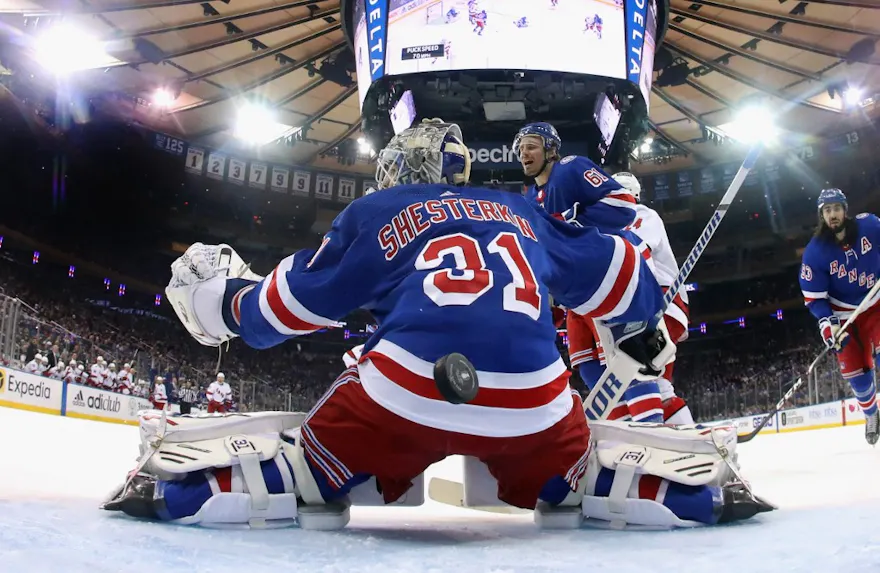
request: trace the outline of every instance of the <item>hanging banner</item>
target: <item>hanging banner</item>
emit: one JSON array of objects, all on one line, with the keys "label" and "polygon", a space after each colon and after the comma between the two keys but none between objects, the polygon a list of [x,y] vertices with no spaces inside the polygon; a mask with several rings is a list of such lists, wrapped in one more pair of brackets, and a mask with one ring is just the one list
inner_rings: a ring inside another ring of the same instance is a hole
[{"label": "hanging banner", "polygon": [[289,188],[290,169],[278,166],[272,166],[272,174],[270,188],[272,191],[279,192],[286,192]]},{"label": "hanging banner", "polygon": [[316,184],[315,197],[324,200],[332,200],[333,194],[333,177],[325,174],[319,174],[316,178]]},{"label": "hanging banner", "polygon": [[201,175],[204,167],[205,150],[201,148],[193,147],[188,148],[186,158],[185,171]]},{"label": "hanging banner", "polygon": [[303,196],[309,197],[310,193],[311,172],[297,170],[294,172],[293,181],[293,194]]},{"label": "hanging banner", "polygon": [[265,163],[257,162],[251,162],[249,169],[248,183],[249,187],[264,190],[266,187],[268,167]]},{"label": "hanging banner", "polygon": [[231,183],[242,186],[245,181],[246,163],[240,159],[234,158],[229,158],[229,166],[227,178]]},{"label": "hanging banner", "polygon": [[226,155],[215,152],[211,152],[208,158],[208,167],[206,175],[208,177],[217,180],[223,180],[225,173],[226,159]]}]

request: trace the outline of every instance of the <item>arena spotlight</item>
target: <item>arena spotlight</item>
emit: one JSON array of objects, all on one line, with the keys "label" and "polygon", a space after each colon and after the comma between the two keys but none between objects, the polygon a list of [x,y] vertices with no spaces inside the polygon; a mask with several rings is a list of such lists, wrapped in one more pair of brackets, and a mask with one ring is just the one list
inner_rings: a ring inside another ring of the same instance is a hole
[{"label": "arena spotlight", "polygon": [[758,105],[750,105],[739,110],[736,115],[734,121],[718,126],[718,130],[722,132],[727,136],[742,143],[751,144],[758,143],[771,144],[775,142],[780,134],[772,112],[768,108]]},{"label": "arena spotlight", "polygon": [[266,144],[293,133],[294,127],[276,122],[274,113],[269,107],[248,101],[238,109],[237,119],[234,134],[238,138],[249,144],[256,145]]},{"label": "arena spotlight", "polygon": [[360,153],[366,156],[372,156],[374,152],[373,148],[370,144],[364,137],[360,137],[357,141],[359,148]]},{"label": "arena spotlight", "polygon": [[849,87],[842,94],[846,106],[851,107],[856,107],[860,105],[864,99],[864,90],[857,87]]},{"label": "arena spotlight", "polygon": [[37,62],[49,71],[57,76],[62,76],[82,70],[105,67],[119,62],[105,51],[103,43],[86,32],[66,22],[62,22],[47,29],[35,38],[33,54]]},{"label": "arena spotlight", "polygon": [[153,104],[161,108],[169,108],[177,99],[173,92],[165,88],[159,88],[153,93],[152,100]]}]

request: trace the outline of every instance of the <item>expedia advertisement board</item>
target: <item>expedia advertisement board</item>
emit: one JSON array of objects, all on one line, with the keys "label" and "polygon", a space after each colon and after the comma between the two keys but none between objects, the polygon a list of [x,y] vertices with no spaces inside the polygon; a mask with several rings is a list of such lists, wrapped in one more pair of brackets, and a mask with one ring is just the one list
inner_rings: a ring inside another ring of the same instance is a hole
[{"label": "expedia advertisement board", "polygon": [[63,415],[71,417],[113,422],[137,424],[137,410],[153,408],[147,400],[137,397],[115,393],[86,386],[70,384],[67,389]]},{"label": "expedia advertisement board", "polygon": [[42,377],[6,368],[0,368],[0,406],[5,406],[34,411],[53,414],[60,414],[62,405],[63,382]]}]

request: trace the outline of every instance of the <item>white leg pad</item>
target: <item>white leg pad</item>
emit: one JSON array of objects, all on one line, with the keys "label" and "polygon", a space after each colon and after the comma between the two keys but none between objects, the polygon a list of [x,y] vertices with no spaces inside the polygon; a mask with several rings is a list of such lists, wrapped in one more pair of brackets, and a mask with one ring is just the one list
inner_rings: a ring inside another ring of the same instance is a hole
[{"label": "white leg pad", "polygon": [[[585,495],[582,504],[583,514],[588,525],[620,530],[636,528],[645,528],[668,529],[674,527],[692,527],[702,525],[696,522],[681,520],[662,504],[652,500],[638,499],[638,489],[635,483],[635,476],[643,473],[651,452],[645,446],[627,445],[626,449],[614,462],[615,475],[608,497]],[[591,458],[586,477],[588,492],[594,491],[597,477],[603,465],[599,454]]]}]

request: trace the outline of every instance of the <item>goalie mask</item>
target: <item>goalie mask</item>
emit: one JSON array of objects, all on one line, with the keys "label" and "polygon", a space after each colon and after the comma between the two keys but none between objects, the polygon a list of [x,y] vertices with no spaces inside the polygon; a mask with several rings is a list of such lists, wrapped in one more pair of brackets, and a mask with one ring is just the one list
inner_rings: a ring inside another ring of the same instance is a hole
[{"label": "goalie mask", "polygon": [[426,119],[419,124],[405,130],[393,138],[389,143],[378,155],[376,178],[378,189],[386,189],[397,185],[410,184],[439,184],[462,185],[468,182],[471,168],[469,153],[463,142],[460,126],[446,123],[439,119]]}]

